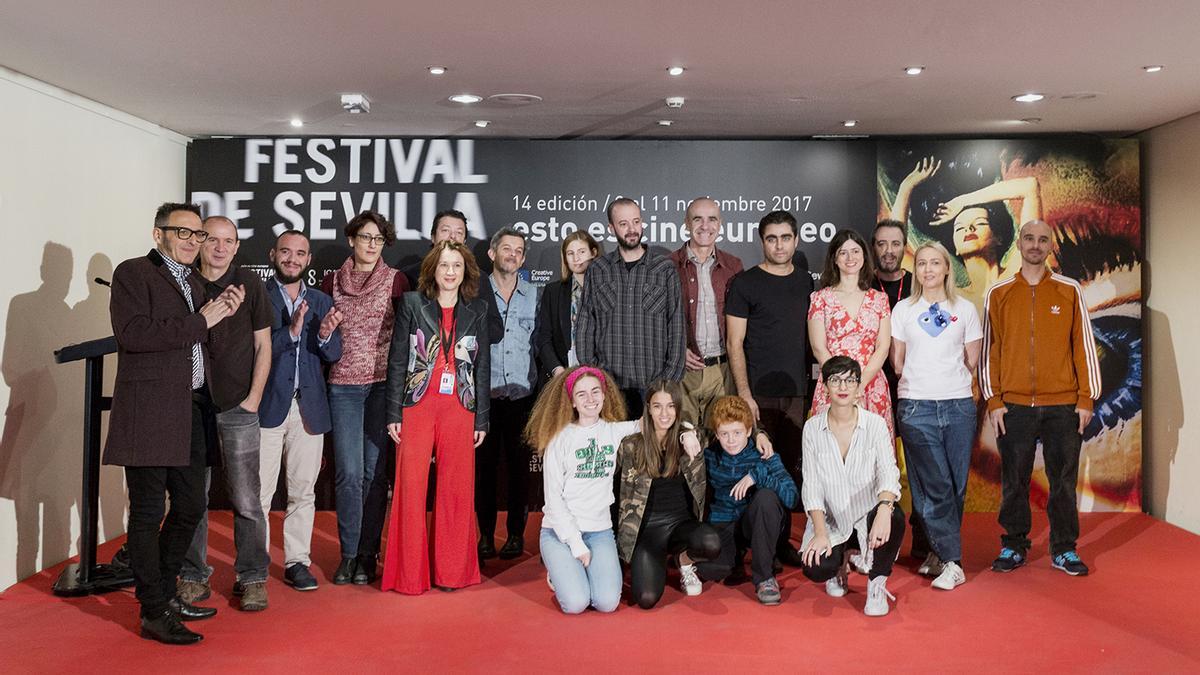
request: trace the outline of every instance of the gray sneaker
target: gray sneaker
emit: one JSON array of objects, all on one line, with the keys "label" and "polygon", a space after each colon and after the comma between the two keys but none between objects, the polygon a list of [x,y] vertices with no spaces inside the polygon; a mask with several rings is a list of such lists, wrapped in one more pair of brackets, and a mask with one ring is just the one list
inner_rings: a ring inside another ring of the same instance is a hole
[{"label": "gray sneaker", "polygon": [[177,596],[185,603],[191,604],[208,599],[211,595],[210,585],[206,582],[178,579],[177,582]]},{"label": "gray sneaker", "polygon": [[757,597],[760,603],[764,605],[771,606],[777,605],[781,603],[781,593],[779,585],[776,579],[773,577],[757,585],[756,592]]},{"label": "gray sneaker", "polygon": [[265,610],[268,606],[267,590],[265,581],[261,582],[254,582],[242,584],[243,592],[240,599],[240,609],[243,611],[260,611]]}]

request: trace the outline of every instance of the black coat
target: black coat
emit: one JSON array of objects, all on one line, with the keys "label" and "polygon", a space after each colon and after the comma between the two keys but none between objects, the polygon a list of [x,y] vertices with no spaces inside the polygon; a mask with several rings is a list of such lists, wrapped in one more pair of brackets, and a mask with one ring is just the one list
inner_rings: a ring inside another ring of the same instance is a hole
[{"label": "black coat", "polygon": [[571,344],[570,309],[572,277],[549,283],[543,289],[538,318],[539,333],[536,346],[536,355],[541,383],[546,384],[555,368],[568,366],[568,355]]}]

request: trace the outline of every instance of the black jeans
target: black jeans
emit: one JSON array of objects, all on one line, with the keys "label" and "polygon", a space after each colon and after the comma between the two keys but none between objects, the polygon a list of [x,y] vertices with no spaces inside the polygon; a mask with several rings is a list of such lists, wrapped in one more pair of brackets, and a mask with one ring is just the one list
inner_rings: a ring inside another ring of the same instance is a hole
[{"label": "black jeans", "polygon": [[528,485],[531,450],[522,439],[523,430],[531,411],[534,398],[530,396],[518,399],[491,399],[490,430],[476,454],[475,507],[481,536],[488,541],[494,539],[497,516],[497,486],[500,461],[503,456],[506,475],[506,528],[509,536],[524,536],[528,506]]},{"label": "black jeans", "polygon": [[619,389],[625,401],[627,409],[626,419],[636,419],[642,416],[644,408],[644,390],[640,388]]},{"label": "black jeans", "polygon": [[752,578],[756,585],[774,577],[774,560],[778,542],[784,527],[790,526],[790,514],[774,491],[764,488],[751,488],[755,491],[749,505],[737,522],[713,524],[721,540],[721,553],[712,560],[698,563],[697,570],[702,578],[708,580],[721,580],[730,574],[735,565],[741,565],[747,548],[751,551],[751,562]]},{"label": "black jeans", "polygon": [[[892,509],[891,520],[891,531],[889,539],[881,546],[874,550],[872,565],[869,574],[869,579],[890,576],[905,533],[905,521],[903,511],[897,506]],[[816,565],[804,565],[803,570],[806,577],[815,582],[827,581],[835,576],[842,564],[847,548],[857,547],[865,552],[866,547],[858,543],[856,534],[852,534],[846,542],[833,546],[831,555],[820,557]],[[877,504],[867,515],[868,533],[879,508]]]},{"label": "black jeans", "polygon": [[696,520],[690,512],[679,514],[653,514],[646,512],[630,560],[631,588],[634,600],[642,609],[650,609],[659,601],[665,589],[667,556],[686,552],[691,559],[699,563],[717,558],[722,550],[720,535],[714,527]]},{"label": "black jeans", "polygon": [[1003,416],[1006,432],[997,439],[1001,457],[1002,497],[998,521],[1004,530],[1001,540],[1003,546],[1024,552],[1032,545],[1028,537],[1031,527],[1029,493],[1037,442],[1041,441],[1044,462],[1050,490],[1046,506],[1050,525],[1050,552],[1054,556],[1075,549],[1079,531],[1076,491],[1082,437],[1078,432],[1079,420],[1074,405],[1040,406],[1032,407],[1006,403],[1008,412]]},{"label": "black jeans", "polygon": [[[176,580],[185,554],[191,542],[197,525],[206,509],[205,487],[207,450],[205,416],[209,414],[195,399],[192,406],[190,464],[182,467],[125,467],[130,506],[129,511],[127,544],[135,583],[135,594],[140,604],[143,618],[161,614],[175,595]],[[165,498],[170,495],[170,510],[166,513]]]}]

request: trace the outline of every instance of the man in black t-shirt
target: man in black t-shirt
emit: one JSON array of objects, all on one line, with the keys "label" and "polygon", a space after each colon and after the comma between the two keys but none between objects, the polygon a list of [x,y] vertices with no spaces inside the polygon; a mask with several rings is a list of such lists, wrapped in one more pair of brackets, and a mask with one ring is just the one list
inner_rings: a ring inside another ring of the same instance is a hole
[{"label": "man in black t-shirt", "polygon": [[786,211],[773,211],[761,219],[759,232],[764,254],[764,262],[741,273],[731,281],[725,305],[727,350],[737,392],[748,404],[771,439],[785,466],[799,486],[801,480],[799,465],[804,421],[806,417],[805,396],[807,392],[806,347],[806,322],[813,282],[803,255],[794,257],[798,241],[796,219]]}]

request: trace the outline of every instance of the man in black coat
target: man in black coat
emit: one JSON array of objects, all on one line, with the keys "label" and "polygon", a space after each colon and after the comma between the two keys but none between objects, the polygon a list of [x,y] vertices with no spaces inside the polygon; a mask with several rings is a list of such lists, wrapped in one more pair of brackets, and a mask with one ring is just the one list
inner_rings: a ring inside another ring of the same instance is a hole
[{"label": "man in black coat", "polygon": [[[206,421],[211,424],[204,345],[210,328],[237,310],[245,296],[242,287],[230,286],[221,296],[203,305],[204,289],[190,267],[207,235],[202,228],[197,205],[166,203],[157,209],[152,232],[157,247],[144,257],[126,260],[113,273],[110,313],[118,348],[118,363],[104,463],[125,467],[130,502],[127,544],[140,605],[142,636],[170,644],[190,644],[203,638],[179,622],[211,617],[216,609],[195,607],[175,597],[176,579],[186,550],[207,503],[204,492],[209,443]],[[169,495],[171,507],[164,520],[165,497]]]}]

